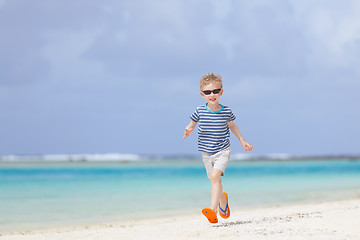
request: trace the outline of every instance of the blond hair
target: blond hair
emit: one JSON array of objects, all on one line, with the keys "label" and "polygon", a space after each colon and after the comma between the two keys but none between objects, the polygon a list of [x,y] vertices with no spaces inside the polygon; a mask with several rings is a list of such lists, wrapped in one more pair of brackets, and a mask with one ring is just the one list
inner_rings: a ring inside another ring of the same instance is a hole
[{"label": "blond hair", "polygon": [[203,76],[202,77],[200,81],[200,90],[202,90],[204,86],[205,86],[211,83],[215,83],[219,84],[221,89],[222,89],[223,85],[222,84],[222,77],[220,75],[216,75],[213,73],[209,73]]}]

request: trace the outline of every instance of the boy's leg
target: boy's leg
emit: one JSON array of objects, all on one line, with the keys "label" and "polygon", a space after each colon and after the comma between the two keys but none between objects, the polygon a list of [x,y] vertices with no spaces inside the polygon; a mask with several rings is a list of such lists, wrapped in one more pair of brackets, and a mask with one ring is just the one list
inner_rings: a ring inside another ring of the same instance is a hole
[{"label": "boy's leg", "polygon": [[211,174],[210,178],[212,186],[211,195],[211,209],[213,209],[216,214],[219,205],[219,201],[221,206],[225,206],[226,208],[226,198],[224,194],[223,195],[223,190],[222,185],[221,176],[223,173],[223,172],[219,170],[214,168]]}]

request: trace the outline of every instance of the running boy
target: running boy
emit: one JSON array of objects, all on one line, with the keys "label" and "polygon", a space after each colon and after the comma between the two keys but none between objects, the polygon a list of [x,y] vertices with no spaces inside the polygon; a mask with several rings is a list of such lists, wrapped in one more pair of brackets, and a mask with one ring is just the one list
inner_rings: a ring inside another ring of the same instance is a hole
[{"label": "running boy", "polygon": [[220,97],[223,93],[222,76],[210,73],[201,77],[200,84],[201,96],[206,100],[206,104],[198,107],[191,116],[191,120],[189,124],[185,129],[185,133],[183,139],[187,137],[193,130],[198,122],[198,150],[202,152],[202,156],[205,167],[212,186],[211,195],[211,208],[203,208],[202,212],[210,223],[218,223],[217,210],[219,207],[219,213],[222,218],[227,218],[231,215],[228,203],[228,195],[224,192],[222,187],[221,176],[224,176],[224,172],[230,157],[230,130],[239,140],[243,148],[247,151],[251,151],[253,147],[251,144],[245,141],[236,124],[234,123],[235,117],[230,108],[219,104]]}]

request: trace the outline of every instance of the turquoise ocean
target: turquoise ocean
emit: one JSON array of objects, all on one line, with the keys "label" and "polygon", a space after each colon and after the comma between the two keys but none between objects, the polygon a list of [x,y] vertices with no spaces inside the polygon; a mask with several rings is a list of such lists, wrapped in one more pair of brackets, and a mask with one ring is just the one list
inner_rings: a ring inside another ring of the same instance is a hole
[{"label": "turquoise ocean", "polygon": [[[201,209],[210,205],[210,182],[207,178],[201,159],[185,159],[180,158],[158,160],[110,162],[0,162],[0,233],[76,225],[91,224],[191,214],[201,214]],[[256,207],[339,200],[360,197],[360,160],[307,160],[290,161],[230,161],[223,180],[224,191],[229,193],[229,202],[232,210],[239,210]]]}]

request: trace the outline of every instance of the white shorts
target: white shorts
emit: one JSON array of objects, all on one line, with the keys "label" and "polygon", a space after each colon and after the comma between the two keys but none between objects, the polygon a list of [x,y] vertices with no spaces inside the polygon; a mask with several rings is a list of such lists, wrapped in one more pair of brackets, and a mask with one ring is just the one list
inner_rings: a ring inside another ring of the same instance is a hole
[{"label": "white shorts", "polygon": [[229,148],[222,150],[216,153],[211,153],[203,152],[202,155],[203,160],[206,170],[208,177],[209,179],[214,168],[219,170],[222,171],[222,176],[224,176],[224,174],[226,167],[227,167],[230,156],[230,151],[231,153],[230,146]]}]

